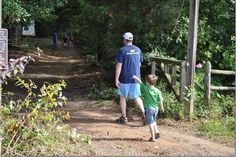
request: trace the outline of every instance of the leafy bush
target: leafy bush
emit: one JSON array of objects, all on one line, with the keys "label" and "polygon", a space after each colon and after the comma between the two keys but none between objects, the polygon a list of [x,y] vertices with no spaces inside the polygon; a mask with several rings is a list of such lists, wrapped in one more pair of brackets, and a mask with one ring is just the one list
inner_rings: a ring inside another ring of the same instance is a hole
[{"label": "leafy bush", "polygon": [[31,81],[27,82],[17,77],[16,85],[24,89],[26,89],[27,93],[26,97],[23,99],[13,100],[4,103],[0,110],[1,125],[0,134],[3,138],[2,145],[2,151],[3,155],[13,156],[14,155],[32,156],[39,155],[79,155],[81,152],[83,143],[88,143],[90,140],[81,140],[85,137],[82,136],[71,139],[70,128],[69,126],[63,124],[63,120],[69,120],[69,113],[59,109],[59,108],[64,106],[67,102],[67,98],[63,96],[62,90],[67,86],[64,81],[54,84],[45,83],[40,89],[38,94],[36,94],[37,86]]},{"label": "leafy bush", "polygon": [[165,82],[161,81],[157,84],[157,88],[162,92],[163,98],[164,99],[163,102],[164,107],[165,111],[164,115],[166,116],[164,117],[168,117],[173,118],[177,120],[182,119],[184,117],[183,114],[183,104],[179,103],[172,91],[167,90],[168,88],[167,89],[167,84]]}]

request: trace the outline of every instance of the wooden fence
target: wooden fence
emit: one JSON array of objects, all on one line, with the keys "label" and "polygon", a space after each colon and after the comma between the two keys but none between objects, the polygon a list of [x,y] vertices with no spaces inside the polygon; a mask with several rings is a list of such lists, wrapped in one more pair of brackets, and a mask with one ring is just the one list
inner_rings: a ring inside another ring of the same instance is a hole
[{"label": "wooden fence", "polygon": [[228,86],[215,86],[211,85],[211,76],[214,75],[221,75],[230,76],[235,75],[235,71],[224,70],[220,70],[212,69],[211,67],[211,63],[208,61],[206,64],[205,78],[204,83],[204,98],[205,104],[209,104],[210,100],[210,95],[211,91],[231,91],[235,90],[235,87],[231,86],[230,87]]},{"label": "wooden fence", "polygon": [[183,102],[184,98],[185,86],[186,82],[185,77],[186,79],[186,61],[175,60],[171,59],[166,59],[155,57],[156,58],[152,58],[151,73],[152,74],[156,74],[157,66],[158,66],[161,73],[164,74],[165,77],[169,86],[170,86],[177,98],[179,102]]}]

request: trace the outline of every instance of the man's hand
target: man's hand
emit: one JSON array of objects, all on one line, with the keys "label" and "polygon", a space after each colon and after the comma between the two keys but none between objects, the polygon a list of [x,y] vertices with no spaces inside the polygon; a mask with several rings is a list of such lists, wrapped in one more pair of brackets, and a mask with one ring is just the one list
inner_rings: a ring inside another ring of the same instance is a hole
[{"label": "man's hand", "polygon": [[121,87],[120,86],[120,82],[121,81],[117,80],[115,82],[117,88]]}]

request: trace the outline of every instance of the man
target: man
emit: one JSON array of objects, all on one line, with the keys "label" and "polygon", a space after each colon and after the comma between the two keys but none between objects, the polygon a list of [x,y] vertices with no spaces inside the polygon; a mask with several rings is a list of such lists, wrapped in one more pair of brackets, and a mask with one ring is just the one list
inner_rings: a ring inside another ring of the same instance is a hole
[{"label": "man", "polygon": [[122,115],[119,119],[115,120],[119,123],[125,124],[128,122],[126,112],[126,99],[129,98],[133,99],[138,107],[139,107],[144,117],[144,111],[143,102],[141,98],[140,84],[133,79],[133,75],[134,75],[140,78],[140,69],[141,63],[143,60],[143,58],[141,50],[136,46],[132,44],[133,40],[133,34],[129,32],[128,32],[123,35],[123,42],[124,46],[120,49],[118,54],[116,58],[115,82],[115,83],[118,89],[118,94],[120,98],[120,106]]},{"label": "man", "polygon": [[57,48],[58,40],[58,35],[56,31],[54,31],[53,34],[53,42],[54,48]]}]

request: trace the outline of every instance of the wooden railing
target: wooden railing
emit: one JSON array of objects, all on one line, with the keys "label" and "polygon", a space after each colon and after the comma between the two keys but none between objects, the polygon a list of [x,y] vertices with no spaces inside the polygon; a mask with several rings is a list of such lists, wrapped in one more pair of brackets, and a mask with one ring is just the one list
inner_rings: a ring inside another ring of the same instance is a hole
[{"label": "wooden railing", "polygon": [[220,70],[212,69],[211,67],[211,63],[208,61],[206,64],[205,78],[204,83],[204,98],[205,104],[209,104],[210,102],[210,97],[211,91],[231,91],[235,90],[235,87],[231,86],[230,87],[228,86],[212,86],[211,83],[211,76],[214,75],[221,75],[230,76],[235,75],[235,71],[224,70]]},{"label": "wooden railing", "polygon": [[186,79],[186,61],[177,60],[169,59],[165,59],[156,57],[151,59],[152,61],[151,70],[151,74],[156,74],[157,66],[160,71],[165,77],[169,86],[170,86],[177,98],[180,102],[183,102],[184,98],[185,86],[186,82],[185,77]]}]

